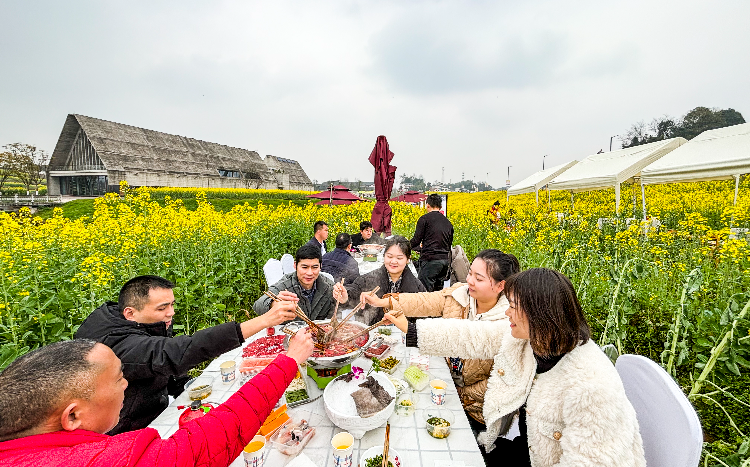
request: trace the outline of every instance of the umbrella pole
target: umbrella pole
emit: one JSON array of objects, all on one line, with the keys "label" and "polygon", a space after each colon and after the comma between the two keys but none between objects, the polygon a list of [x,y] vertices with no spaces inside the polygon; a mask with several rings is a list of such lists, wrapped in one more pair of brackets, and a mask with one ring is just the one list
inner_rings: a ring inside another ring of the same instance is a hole
[{"label": "umbrella pole", "polygon": [[548,212],[551,212],[551,199],[550,190],[547,184],[546,189],[548,196]]}]

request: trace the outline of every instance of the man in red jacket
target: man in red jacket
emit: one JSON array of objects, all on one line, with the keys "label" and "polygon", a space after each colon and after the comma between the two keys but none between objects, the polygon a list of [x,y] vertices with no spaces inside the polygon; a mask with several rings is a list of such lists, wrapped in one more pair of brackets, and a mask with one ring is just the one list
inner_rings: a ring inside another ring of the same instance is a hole
[{"label": "man in red jacket", "polygon": [[186,467],[191,466],[226,467],[238,456],[257,431],[296,374],[298,365],[312,354],[313,344],[310,334],[301,330],[291,341],[286,355],[280,355],[263,371],[244,385],[223,404],[202,417],[186,424],[170,437],[163,440],[155,429],[147,428],[114,436],[103,435],[117,424],[127,382],[123,376],[121,362],[108,346],[83,339],[60,342],[38,349],[17,359],[0,374],[0,466],[35,467],[39,466],[136,467]]}]

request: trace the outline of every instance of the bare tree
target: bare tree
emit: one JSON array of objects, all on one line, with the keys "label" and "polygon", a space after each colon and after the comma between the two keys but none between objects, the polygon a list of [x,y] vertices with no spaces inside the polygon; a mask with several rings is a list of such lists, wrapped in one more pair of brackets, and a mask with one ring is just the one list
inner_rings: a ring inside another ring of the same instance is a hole
[{"label": "bare tree", "polygon": [[35,146],[23,143],[14,143],[4,146],[5,150],[13,155],[12,157],[16,160],[16,170],[14,174],[26,188],[27,192],[30,191],[30,187],[34,185],[37,192],[40,184],[45,180],[49,161],[49,155],[44,151],[39,149]]}]

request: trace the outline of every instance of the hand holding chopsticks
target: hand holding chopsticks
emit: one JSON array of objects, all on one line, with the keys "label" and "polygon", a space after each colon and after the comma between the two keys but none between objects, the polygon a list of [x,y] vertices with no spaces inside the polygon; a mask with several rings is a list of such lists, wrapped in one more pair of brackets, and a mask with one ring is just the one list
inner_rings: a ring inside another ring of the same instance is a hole
[{"label": "hand holding chopsticks", "polygon": [[[323,329],[307,317],[302,309],[297,305],[295,309],[296,315],[306,323],[311,329],[315,331],[318,336],[319,341],[325,333]],[[270,291],[266,291],[265,294],[273,300],[276,301],[282,301],[279,297]]]},{"label": "hand holding chopsticks", "polygon": [[[368,333],[372,330],[382,325],[390,323],[387,319],[382,319],[382,320],[365,329],[353,336],[343,341],[344,342],[349,342],[354,340],[363,335]],[[403,312],[399,310],[391,314],[396,317],[402,316]]]}]

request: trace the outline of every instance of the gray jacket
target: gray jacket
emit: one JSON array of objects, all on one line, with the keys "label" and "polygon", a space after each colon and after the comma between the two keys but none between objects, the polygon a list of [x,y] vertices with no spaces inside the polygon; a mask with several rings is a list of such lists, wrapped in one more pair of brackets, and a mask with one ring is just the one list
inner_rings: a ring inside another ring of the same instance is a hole
[{"label": "gray jacket", "polygon": [[[296,271],[285,275],[276,283],[270,286],[269,290],[275,294],[285,290],[296,294],[299,298],[299,306],[311,320],[319,320],[328,319],[332,316],[335,302],[332,295],[333,287],[334,283],[320,274],[316,281],[316,292],[311,303],[301,295],[302,288],[297,278]],[[256,314],[260,315],[266,313],[270,308],[272,304],[272,299],[263,294],[254,304],[253,308]]]}]

